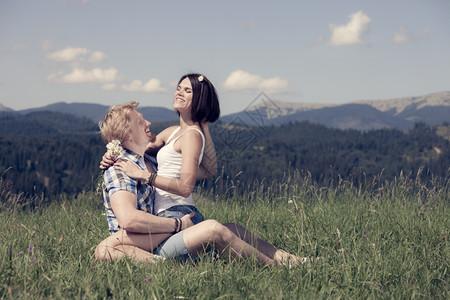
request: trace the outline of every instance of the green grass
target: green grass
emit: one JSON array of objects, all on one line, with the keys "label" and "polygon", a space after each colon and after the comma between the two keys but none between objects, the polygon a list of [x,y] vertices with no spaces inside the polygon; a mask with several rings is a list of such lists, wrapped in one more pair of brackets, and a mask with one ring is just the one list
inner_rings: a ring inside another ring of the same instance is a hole
[{"label": "green grass", "polygon": [[[449,180],[439,179],[424,183],[419,178],[411,180],[401,175],[392,182],[374,182],[357,187],[345,181],[319,188],[305,178],[288,178],[282,183],[260,184],[247,188],[243,195],[215,196],[201,190],[196,198],[197,205],[205,216],[224,222],[240,223],[277,246],[296,254],[323,258],[322,262],[306,267],[290,269],[285,267],[262,267],[253,260],[243,261],[213,260],[207,255],[195,263],[169,260],[151,265],[141,264],[125,259],[111,264],[95,262],[94,248],[108,233],[100,197],[90,192],[74,196],[61,196],[58,202],[29,209],[25,197],[1,193],[0,224],[3,232],[0,236],[1,252],[0,297],[7,299],[41,298],[116,299],[372,299],[446,299],[450,298],[449,283]],[[235,187],[230,182],[230,191]]]}]

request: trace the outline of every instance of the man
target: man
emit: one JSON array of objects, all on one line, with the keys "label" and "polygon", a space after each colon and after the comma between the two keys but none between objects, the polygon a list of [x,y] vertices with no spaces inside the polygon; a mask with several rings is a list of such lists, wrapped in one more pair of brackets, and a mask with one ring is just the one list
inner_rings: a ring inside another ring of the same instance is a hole
[{"label": "man", "polygon": [[[104,201],[110,228],[112,234],[100,243],[95,250],[96,259],[102,261],[112,261],[127,256],[132,258],[139,262],[153,262],[156,258],[181,256],[190,255],[198,256],[214,247],[220,255],[227,257],[245,258],[254,257],[264,265],[302,263],[300,258],[276,248],[271,244],[258,238],[241,226],[233,223],[222,224],[214,220],[206,220],[193,226],[191,219],[193,212],[178,219],[158,217],[152,214],[151,186],[155,177],[151,171],[146,183],[134,180],[118,169],[111,167],[105,172],[104,181]],[[126,151],[122,159],[130,160],[135,163],[140,172],[151,170],[152,165],[144,160],[146,147],[152,138],[149,128],[150,124],[136,109],[138,104],[134,101],[125,104],[112,107],[105,118],[100,124],[102,136],[107,143],[116,139],[121,141]],[[171,179],[158,177],[159,183]]]},{"label": "man", "polygon": [[[97,259],[109,261],[118,259],[124,256],[129,256],[139,261],[151,262],[156,256],[150,252],[172,235],[193,225],[191,218],[193,214],[187,215],[179,219],[157,217],[153,214],[153,189],[145,183],[130,178],[123,172],[111,167],[105,171],[103,187],[103,197],[110,232],[111,236],[100,243],[97,248],[95,254]],[[125,149],[125,153],[121,158],[135,162],[143,170],[156,171],[156,163],[152,157],[146,156],[147,161],[144,160],[146,145],[155,138],[149,130],[150,122],[143,119],[142,114],[136,110],[138,104],[135,101],[121,105],[113,106],[100,124],[102,136],[105,141],[120,140]],[[173,238],[166,241],[167,245],[173,249],[162,248],[158,250],[176,256],[175,250],[181,253],[184,249],[175,249],[172,240],[177,241]],[[211,156],[215,158],[215,152]],[[212,142],[209,135],[209,142]]]}]

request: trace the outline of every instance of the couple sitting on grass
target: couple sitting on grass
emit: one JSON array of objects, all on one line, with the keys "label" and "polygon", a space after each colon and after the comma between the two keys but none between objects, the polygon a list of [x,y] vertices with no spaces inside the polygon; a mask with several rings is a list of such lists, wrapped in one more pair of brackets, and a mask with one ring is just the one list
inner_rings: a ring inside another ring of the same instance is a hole
[{"label": "couple sitting on grass", "polygon": [[102,261],[113,261],[126,256],[140,262],[153,262],[157,259],[172,258],[194,258],[212,250],[220,257],[229,258],[237,257],[244,258],[254,257],[264,265],[298,265],[306,260],[276,248],[271,244],[260,239],[240,225],[232,223],[222,224],[214,220],[205,220],[199,211],[195,208],[191,193],[197,180],[213,176],[217,171],[217,166],[214,147],[208,128],[208,122],[215,122],[220,114],[218,98],[214,87],[205,76],[198,74],[187,74],[180,78],[175,94],[173,106],[180,118],[180,124],[166,129],[156,136],[149,131],[150,124],[137,109],[138,103],[133,102],[112,106],[100,124],[101,134],[106,144],[118,139],[126,152],[117,161],[105,154],[101,166],[108,169],[104,172],[103,193],[104,202],[111,235],[101,242],[94,251],[96,259]]}]

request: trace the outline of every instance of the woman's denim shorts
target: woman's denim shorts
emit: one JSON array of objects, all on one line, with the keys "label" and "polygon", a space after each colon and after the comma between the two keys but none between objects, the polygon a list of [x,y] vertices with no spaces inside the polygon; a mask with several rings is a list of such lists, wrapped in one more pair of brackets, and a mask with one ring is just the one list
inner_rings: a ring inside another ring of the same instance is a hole
[{"label": "woman's denim shorts", "polygon": [[169,208],[157,214],[157,216],[161,217],[172,218],[180,218],[192,212],[196,213],[195,214],[191,219],[191,220],[194,224],[194,225],[204,221],[204,217],[198,210],[195,206],[187,205],[178,205]]},{"label": "woman's denim shorts", "polygon": [[[165,258],[175,258],[184,260],[190,258],[195,258],[195,256],[189,253],[187,249],[183,239],[183,235],[184,231],[180,231],[167,239],[158,246],[153,252],[153,253],[161,256]],[[172,218],[180,218],[189,213],[194,212],[196,213],[191,219],[194,225],[199,223],[203,221],[204,219],[203,215],[201,214],[195,206],[185,205],[177,205],[179,206],[174,206],[157,214],[157,216],[161,217]]]}]

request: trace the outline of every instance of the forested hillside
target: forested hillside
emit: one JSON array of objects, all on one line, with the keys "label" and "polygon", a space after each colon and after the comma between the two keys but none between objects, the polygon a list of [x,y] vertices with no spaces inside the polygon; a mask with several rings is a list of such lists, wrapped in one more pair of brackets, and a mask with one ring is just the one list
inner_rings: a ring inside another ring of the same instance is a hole
[{"label": "forested hillside", "polygon": [[[215,141],[220,170],[218,176],[212,180],[206,181],[205,186],[214,187],[217,194],[225,191],[227,182],[244,186],[256,180],[264,180],[269,184],[275,180],[282,180],[284,176],[298,172],[302,174],[310,174],[311,180],[320,184],[343,179],[358,183],[365,181],[369,182],[375,175],[384,180],[391,180],[401,172],[415,176],[420,168],[424,170],[423,174],[444,177],[448,174],[450,163],[449,124],[433,127],[419,123],[410,131],[388,130],[375,130],[364,132],[353,130],[343,131],[305,122],[266,127],[253,127],[233,125],[219,122],[211,125],[211,132]],[[85,189],[94,189],[99,172],[98,163],[105,150],[95,123],[85,118],[77,118],[68,114],[45,112],[38,112],[22,115],[3,113],[0,117],[0,155],[1,195],[9,193],[20,193],[50,196],[62,193],[77,193]],[[172,123],[159,123],[151,125],[151,130],[156,133]]]},{"label": "forested hillside", "polygon": [[[218,155],[221,159],[225,177],[234,178],[237,173],[242,171],[237,179],[245,185],[255,180],[265,180],[268,184],[296,171],[301,175],[308,175],[314,181],[320,184],[341,180],[348,180],[358,184],[364,182],[370,182],[375,176],[380,180],[391,180],[402,172],[407,175],[415,176],[421,167],[423,171],[422,176],[447,176],[450,167],[449,128],[448,124],[432,127],[422,123],[416,124],[414,128],[408,131],[404,131],[389,129],[373,130],[364,133],[356,130],[345,130],[332,129],[306,122],[282,125],[277,127],[231,128],[214,133]],[[241,137],[233,141],[229,137]],[[227,128],[226,123],[221,126]]]}]

